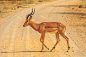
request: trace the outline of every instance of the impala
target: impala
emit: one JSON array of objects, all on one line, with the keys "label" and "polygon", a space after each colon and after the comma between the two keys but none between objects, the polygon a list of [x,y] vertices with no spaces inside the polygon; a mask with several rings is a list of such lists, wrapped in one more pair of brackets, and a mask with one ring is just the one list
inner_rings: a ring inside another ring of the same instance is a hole
[{"label": "impala", "polygon": [[[33,9],[32,7],[32,12],[26,16],[26,20],[23,26],[24,27],[25,27],[29,25],[35,30],[39,32],[41,35],[40,41],[42,44],[42,51],[44,49],[44,45],[49,51],[49,48],[44,44],[44,39],[46,31],[47,32],[55,32],[56,36],[56,42],[52,49],[50,50],[51,52],[54,48],[55,49],[56,46],[60,40],[59,37],[59,33],[64,39],[65,37],[65,39],[67,42],[68,50],[70,49],[69,44],[69,39],[65,34],[66,26],[59,22],[43,22],[38,24],[32,21],[32,16],[35,12],[35,8],[34,7],[34,11],[33,13]],[[67,51],[67,52],[68,52],[69,51]]]}]

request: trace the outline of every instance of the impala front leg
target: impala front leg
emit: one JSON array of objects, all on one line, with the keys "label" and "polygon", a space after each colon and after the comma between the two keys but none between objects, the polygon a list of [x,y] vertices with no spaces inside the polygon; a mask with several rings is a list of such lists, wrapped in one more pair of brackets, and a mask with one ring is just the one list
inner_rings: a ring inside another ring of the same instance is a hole
[{"label": "impala front leg", "polygon": [[42,50],[44,49],[44,45],[49,51],[49,49],[44,43],[44,41],[45,33],[42,33],[41,36],[40,41],[42,44]]},{"label": "impala front leg", "polygon": [[55,49],[56,46],[60,40],[59,37],[59,33],[57,31],[56,36],[56,43],[52,49],[49,51],[53,51],[51,50]]}]

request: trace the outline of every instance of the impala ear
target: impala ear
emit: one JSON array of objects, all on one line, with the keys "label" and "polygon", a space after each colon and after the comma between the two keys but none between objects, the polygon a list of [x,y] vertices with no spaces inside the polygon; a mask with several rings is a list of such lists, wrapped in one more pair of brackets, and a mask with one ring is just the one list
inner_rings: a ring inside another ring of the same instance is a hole
[{"label": "impala ear", "polygon": [[33,19],[32,18],[32,16],[30,16],[29,20]]}]

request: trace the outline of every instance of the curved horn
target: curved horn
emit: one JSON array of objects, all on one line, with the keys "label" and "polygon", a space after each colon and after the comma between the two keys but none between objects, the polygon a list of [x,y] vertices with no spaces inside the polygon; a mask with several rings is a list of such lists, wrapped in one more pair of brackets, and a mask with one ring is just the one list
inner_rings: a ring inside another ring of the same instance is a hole
[{"label": "curved horn", "polygon": [[29,16],[34,14],[35,13],[35,9],[34,7],[34,11],[33,13],[33,9],[32,7],[32,12],[26,16],[26,18],[27,20]]},{"label": "curved horn", "polygon": [[33,11],[32,9],[33,14],[32,15],[35,13],[35,9],[34,7],[34,13]]},{"label": "curved horn", "polygon": [[33,8],[32,7],[32,12],[30,14],[34,13],[33,12]]}]

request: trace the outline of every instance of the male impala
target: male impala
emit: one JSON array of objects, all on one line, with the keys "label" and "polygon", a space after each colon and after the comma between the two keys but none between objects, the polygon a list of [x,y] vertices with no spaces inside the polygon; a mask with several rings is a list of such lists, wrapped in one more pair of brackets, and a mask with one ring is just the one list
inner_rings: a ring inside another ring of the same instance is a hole
[{"label": "male impala", "polygon": [[[66,26],[61,23],[57,22],[43,22],[39,24],[36,23],[32,21],[32,15],[34,14],[35,10],[34,8],[34,13],[32,8],[32,12],[26,16],[26,20],[23,26],[24,27],[30,25],[34,30],[38,31],[41,35],[40,41],[42,44],[42,51],[44,48],[44,46],[49,50],[49,49],[44,43],[45,32],[57,32],[55,33],[56,35],[56,43],[52,49],[50,50],[51,52],[54,48],[55,49],[56,46],[60,40],[59,38],[59,34],[66,39],[68,47],[68,50],[70,49],[69,44],[69,39],[65,34],[65,32]],[[67,52],[68,52],[69,51],[67,51]]]}]

